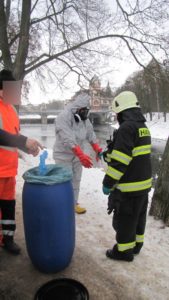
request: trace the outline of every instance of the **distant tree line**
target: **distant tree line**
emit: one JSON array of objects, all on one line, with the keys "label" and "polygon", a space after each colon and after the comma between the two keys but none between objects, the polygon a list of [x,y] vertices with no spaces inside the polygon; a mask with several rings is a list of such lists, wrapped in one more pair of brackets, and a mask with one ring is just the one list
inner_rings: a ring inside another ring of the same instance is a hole
[{"label": "distant tree line", "polygon": [[50,102],[46,104],[46,108],[49,109],[61,110],[64,109],[64,104],[65,106],[64,101],[58,100],[53,100],[51,101]]},{"label": "distant tree line", "polygon": [[65,103],[65,101],[53,100],[47,103],[43,103],[36,105],[34,105],[30,103],[25,105],[21,105],[20,107],[20,111],[30,112],[31,111],[36,111],[38,112],[42,110],[42,109],[47,110],[60,110],[64,109]]},{"label": "distant tree line", "polygon": [[116,94],[124,90],[130,90],[134,92],[137,96],[141,105],[143,113],[148,113],[157,112],[164,112],[164,116],[169,110],[169,61],[164,61],[162,65],[155,60],[151,60],[151,61],[144,70],[135,73],[126,80],[125,84],[116,90]]}]

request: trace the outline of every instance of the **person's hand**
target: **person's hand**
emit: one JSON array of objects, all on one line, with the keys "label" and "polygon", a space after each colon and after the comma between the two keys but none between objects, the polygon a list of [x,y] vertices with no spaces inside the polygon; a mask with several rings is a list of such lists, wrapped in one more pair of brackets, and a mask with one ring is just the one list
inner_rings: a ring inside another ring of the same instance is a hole
[{"label": "person's hand", "polygon": [[102,190],[105,195],[109,195],[111,191],[111,189],[106,187],[103,185]]},{"label": "person's hand", "polygon": [[108,197],[108,200],[107,213],[110,214],[113,212],[111,211],[118,213],[119,211],[120,205],[123,199],[120,191],[116,189],[117,190],[111,191],[111,192]]},{"label": "person's hand", "polygon": [[100,152],[97,154],[97,155],[100,160],[103,156],[104,154],[104,151]]},{"label": "person's hand", "polygon": [[22,151],[18,150],[18,158],[23,160],[24,161],[25,161],[25,157]]},{"label": "person's hand", "polygon": [[91,168],[93,165],[91,157],[84,153],[80,147],[81,146],[76,145],[78,146],[73,147],[72,150],[74,154],[78,157],[82,165],[87,168]]},{"label": "person's hand", "polygon": [[45,148],[37,141],[33,139],[27,138],[26,143],[26,145],[25,145],[28,151],[28,154],[32,154],[33,156],[37,156],[39,153],[40,149],[41,149]]},{"label": "person's hand", "polygon": [[107,210],[108,215],[112,213],[112,212],[115,208],[116,202],[113,196],[113,193],[110,193],[109,198],[108,196]]},{"label": "person's hand", "polygon": [[98,160],[101,159],[101,155],[100,155],[102,152],[102,148],[96,143],[95,143],[91,144],[91,145],[93,149],[96,153],[96,161],[100,161]]},{"label": "person's hand", "polygon": [[85,154],[81,154],[79,157],[80,161],[83,166],[87,168],[91,168],[93,165],[91,158],[91,157]]}]

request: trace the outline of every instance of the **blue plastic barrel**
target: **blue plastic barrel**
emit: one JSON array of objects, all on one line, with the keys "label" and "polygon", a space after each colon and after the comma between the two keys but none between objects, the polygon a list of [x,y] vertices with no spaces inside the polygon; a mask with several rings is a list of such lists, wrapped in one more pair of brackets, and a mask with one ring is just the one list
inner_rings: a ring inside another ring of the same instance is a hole
[{"label": "blue plastic barrel", "polygon": [[75,227],[74,204],[74,196],[71,181],[66,181],[66,182],[49,185],[25,182],[23,189],[23,216],[25,236],[28,254],[34,266],[42,272],[49,273],[54,273],[62,270],[68,266],[72,257],[75,245]]}]

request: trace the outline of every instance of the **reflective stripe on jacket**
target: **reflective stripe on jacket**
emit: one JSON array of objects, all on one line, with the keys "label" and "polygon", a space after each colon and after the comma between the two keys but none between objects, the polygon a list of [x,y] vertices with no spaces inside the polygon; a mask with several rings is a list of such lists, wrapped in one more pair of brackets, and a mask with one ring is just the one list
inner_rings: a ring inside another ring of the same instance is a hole
[{"label": "reflective stripe on jacket", "polygon": [[[12,177],[16,175],[17,174],[18,162],[18,154],[17,149],[12,147],[0,146],[0,177]],[[4,103],[1,99],[0,101],[0,129],[3,129],[13,134],[18,134],[19,132],[19,119],[17,113],[15,109],[12,105]]]},{"label": "reflective stripe on jacket", "polygon": [[122,192],[126,193],[130,193],[140,194],[149,191],[152,185],[151,162],[151,138],[150,133],[148,129],[145,124],[145,120],[143,116],[141,120],[138,121],[134,120],[127,120],[122,123],[117,131],[115,138],[112,143],[110,143],[108,148],[105,154],[105,161],[107,162],[108,166],[103,182],[105,186],[113,189],[115,187]]}]

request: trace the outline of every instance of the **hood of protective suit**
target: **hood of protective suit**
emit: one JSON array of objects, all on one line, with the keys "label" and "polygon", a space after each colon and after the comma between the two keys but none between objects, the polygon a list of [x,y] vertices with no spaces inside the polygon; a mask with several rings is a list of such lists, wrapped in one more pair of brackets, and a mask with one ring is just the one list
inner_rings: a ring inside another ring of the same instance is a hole
[{"label": "hood of protective suit", "polygon": [[90,107],[90,97],[87,93],[83,92],[76,96],[74,100],[67,105],[64,110],[58,116],[55,121],[55,130],[56,138],[54,148],[54,152],[53,156],[55,160],[61,157],[63,161],[67,159],[73,159],[74,155],[71,149],[77,145],[79,145],[83,150],[86,139],[91,144],[98,142],[97,141],[93,128],[93,127],[89,119],[83,122],[76,122],[74,116],[77,110],[78,109],[84,107]]},{"label": "hood of protective suit", "polygon": [[84,92],[81,93],[75,97],[75,99],[70,103],[66,106],[66,110],[72,111],[72,113],[75,113],[79,108],[86,107],[90,108],[90,104],[91,96]]}]

